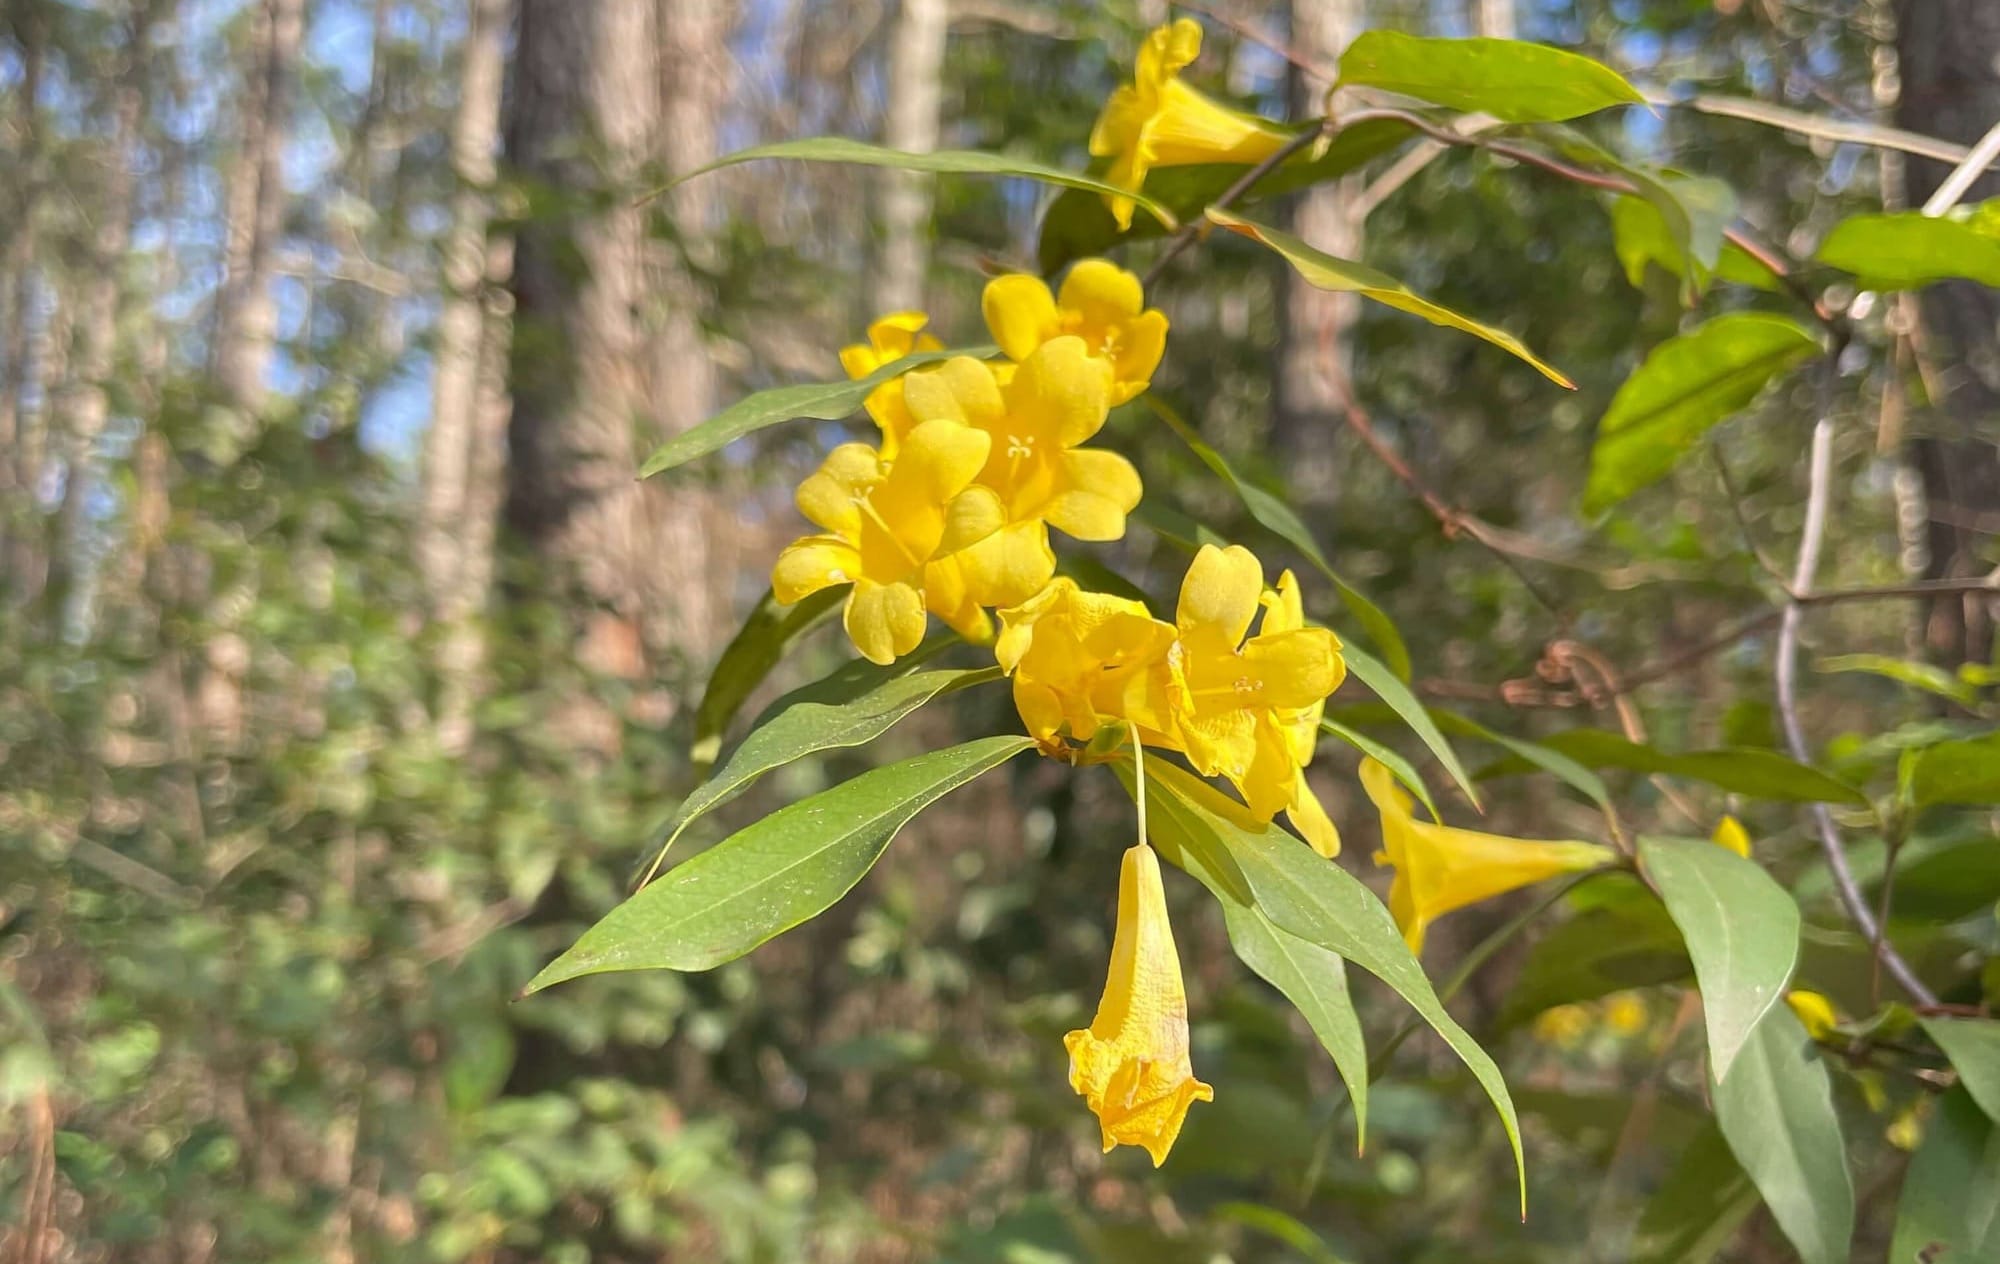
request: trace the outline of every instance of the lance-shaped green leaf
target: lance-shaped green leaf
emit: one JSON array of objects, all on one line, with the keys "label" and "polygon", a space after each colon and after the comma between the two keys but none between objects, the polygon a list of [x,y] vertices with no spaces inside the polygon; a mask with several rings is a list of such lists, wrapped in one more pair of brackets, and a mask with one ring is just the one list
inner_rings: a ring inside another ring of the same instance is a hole
[{"label": "lance-shaped green leaf", "polygon": [[998,736],[950,747],[879,768],[773,813],[686,861],[617,906],[529,983],[524,995],[575,977],[602,972],[645,969],[706,970],[733,959],[825,910],[862,880],[903,825],[929,804],[1034,745],[1027,737]]},{"label": "lance-shaped green leaf", "polygon": [[770,426],[799,419],[840,420],[858,411],[871,391],[916,369],[961,354],[983,359],[996,353],[997,348],[986,346],[963,350],[920,351],[903,356],[860,379],[779,387],[754,393],[734,403],[715,416],[679,434],[655,450],[641,468],[640,478],[650,477],[720,449],[739,438]]},{"label": "lance-shaped green leaf", "polygon": [[[1473,737],[1499,746],[1515,757],[1524,768],[1533,767],[1554,776],[1582,794],[1607,812],[1613,810],[1609,794],[1601,778],[1579,761],[1547,745],[1515,738],[1488,728],[1462,716],[1436,708],[1430,708],[1432,716],[1446,733]],[[1492,775],[1490,769],[1481,776]]]},{"label": "lance-shaped green leaf", "polygon": [[1335,737],[1385,766],[1400,783],[1421,803],[1436,822],[1442,819],[1419,772],[1400,752],[1339,721],[1323,718],[1320,726],[1323,733]]},{"label": "lance-shaped green leaf", "polygon": [[1210,207],[1206,216],[1213,222],[1268,247],[1287,260],[1303,280],[1319,289],[1352,293],[1420,317],[1433,324],[1469,333],[1522,359],[1558,385],[1573,389],[1575,383],[1531,351],[1514,335],[1475,320],[1418,295],[1397,279],[1363,264],[1338,258],[1312,247],[1291,233],[1244,219],[1225,211]]},{"label": "lance-shaped green leaf", "polygon": [[1979,805],[2000,803],[2000,733],[1983,737],[1941,742],[1924,749],[1916,755],[1910,781],[1911,792],[1918,807],[1949,803]]},{"label": "lance-shaped green leaf", "polygon": [[[1612,768],[1698,780],[1741,795],[1778,801],[1839,803],[1865,808],[1870,804],[1864,792],[1830,775],[1765,749],[1750,747],[1674,753],[1630,741],[1609,731],[1584,728],[1549,735],[1540,740],[1543,746],[1590,768]],[[1495,763],[1481,771],[1481,778],[1521,772],[1531,764],[1527,758],[1519,756]]]},{"label": "lance-shaped green leaf", "polygon": [[866,745],[938,695],[995,679],[1001,675],[998,667],[896,672],[901,663],[884,667],[860,659],[827,679],[786,696],[767,718],[750,732],[718,770],[691,793],[663,829],[662,855],[693,821],[739,795],[766,772],[820,751]]},{"label": "lance-shaped green leaf", "polygon": [[1129,198],[1168,229],[1177,226],[1176,217],[1162,202],[1144,193],[1124,189],[1093,176],[1069,171],[1022,157],[981,151],[955,150],[905,152],[844,137],[817,137],[781,141],[736,151],[679,177],[658,191],[662,194],[688,180],[716,170],[756,160],[779,159],[866,166],[945,175],[975,175],[1019,178],[1111,196]]},{"label": "lance-shaped green leaf", "polygon": [[[1656,265],[1684,281],[1683,296],[1691,303],[1716,279],[1771,292],[1781,288],[1776,274],[1722,234],[1733,214],[1733,203],[1713,194],[1714,181],[1677,182],[1680,196],[1675,196],[1675,185],[1660,186],[1678,212],[1671,217],[1660,209],[1659,196],[1618,196],[1610,205],[1615,249],[1631,286],[1642,287],[1648,265]],[[1713,257],[1704,254],[1713,240]]]},{"label": "lance-shaped green leaf", "polygon": [[1355,646],[1350,645],[1343,648],[1343,655],[1352,675],[1373,692],[1401,718],[1441,763],[1475,807],[1479,806],[1480,800],[1470,777],[1434,719],[1408,686],[1383,663]]},{"label": "lance-shaped green leaf", "polygon": [[1507,122],[1547,122],[1571,119],[1613,106],[1645,103],[1642,95],[1616,71],[1588,57],[1531,42],[1486,38],[1453,39],[1414,36],[1388,30],[1370,30],[1352,40],[1339,62],[1341,85],[1379,88],[1456,110],[1482,112]]},{"label": "lance-shaped green leaf", "polygon": [[1599,515],[1660,478],[1710,429],[1751,403],[1774,378],[1813,357],[1820,347],[1814,334],[1794,320],[1766,313],[1742,312],[1719,316],[1656,347],[1619,389],[1599,424],[1583,506],[1586,515]]},{"label": "lance-shaped green leaf", "polygon": [[1640,1217],[1632,1258],[1639,1264],[1709,1264],[1758,1205],[1758,1193],[1731,1153],[1719,1129],[1711,1122],[1687,1145]]},{"label": "lance-shaped green leaf", "polygon": [[1977,703],[1979,691],[1977,685],[1934,664],[1917,660],[1900,659],[1889,655],[1861,653],[1832,656],[1814,663],[1815,670],[1830,673],[1864,673],[1879,676],[1950,699],[1970,708]]},{"label": "lance-shaped green leaf", "polygon": [[1234,491],[1254,520],[1297,550],[1334,585],[1345,606],[1371,638],[1397,676],[1407,682],[1411,674],[1411,662],[1406,645],[1392,620],[1374,603],[1335,572],[1306,524],[1285,500],[1241,478],[1220,453],[1202,439],[1177,412],[1149,393],[1143,398],[1155,414],[1177,434],[1203,464]]},{"label": "lance-shaped green leaf", "polygon": [[1778,1004],[1797,960],[1800,918],[1796,901],[1757,864],[1706,840],[1647,838],[1639,842],[1639,860],[1680,931],[1693,964],[1703,1003],[1714,1078],[1727,1083],[1735,1062],[1760,1020]]},{"label": "lance-shaped green leaf", "polygon": [[1935,1262],[2000,1260],[2000,1128],[1961,1088],[1944,1095],[1931,1119],[1904,1178],[1888,1260]]},{"label": "lance-shaped green leaf", "polygon": [[1977,1104],[1995,1121],[2000,1121],[2000,1021],[1932,1016],[1921,1019],[1924,1030],[1946,1055],[1959,1076],[1961,1083]]},{"label": "lance-shaped green leaf", "polygon": [[1965,279],[2000,288],[2000,241],[1961,221],[1910,211],[1853,215],[1836,225],[1823,241],[1815,257],[1820,262],[1854,274],[1864,288],[1881,291],[1911,289],[1946,280]]},{"label": "lance-shaped green leaf", "polygon": [[1842,1137],[1832,1101],[1829,1077],[1816,1047],[1788,1006],[1776,1005],[1759,1021],[1729,1077],[1712,1083],[1711,1093],[1719,1126],[1742,1169],[1754,1183],[1772,1215],[1805,1264],[1847,1264],[1854,1225],[1854,1196]]},{"label": "lance-shaped green leaf", "polygon": [[768,591],[718,658],[696,710],[690,760],[698,773],[712,766],[720,752],[721,738],[745,701],[784,656],[794,642],[832,616],[848,596],[849,586],[842,585],[818,591],[789,606],[780,605]]},{"label": "lance-shaped green leaf", "polygon": [[[1200,881],[1222,905],[1231,948],[1247,966],[1286,997],[1306,1020],[1333,1060],[1354,1105],[1358,1148],[1365,1142],[1368,1086],[1368,1057],[1362,1028],[1349,996],[1343,960],[1325,948],[1278,928],[1253,901],[1248,885],[1235,878],[1234,867],[1204,817],[1157,777],[1156,761],[1148,761],[1148,836],[1164,858]],[[1134,779],[1131,762],[1121,760],[1113,767],[1130,794]]]},{"label": "lance-shaped green leaf", "polygon": [[1395,990],[1455,1051],[1490,1098],[1505,1127],[1517,1163],[1524,1214],[1526,1197],[1525,1167],[1515,1109],[1499,1069],[1473,1038],[1450,1017],[1382,902],[1354,876],[1316,854],[1302,841],[1272,824],[1256,822],[1244,809],[1186,771],[1160,760],[1147,764],[1149,783],[1184,809],[1189,827],[1215,839],[1231,870],[1219,880],[1249,893],[1249,900],[1278,929],[1316,945],[1368,971]]}]

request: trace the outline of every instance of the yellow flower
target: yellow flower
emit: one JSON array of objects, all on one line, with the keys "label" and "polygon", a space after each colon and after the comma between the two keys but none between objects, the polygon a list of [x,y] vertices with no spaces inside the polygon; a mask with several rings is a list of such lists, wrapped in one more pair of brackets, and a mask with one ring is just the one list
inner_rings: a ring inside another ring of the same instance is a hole
[{"label": "yellow flower", "polygon": [[1785,994],[1786,1001],[1807,1031],[1810,1037],[1816,1041],[1823,1040],[1832,1035],[1838,1022],[1836,1013],[1829,999],[1820,993],[1802,989],[1792,989]]},{"label": "yellow flower", "polygon": [[1538,1041],[1566,1050],[1576,1048],[1588,1034],[1591,1026],[1591,1015],[1582,1005],[1566,1004],[1547,1009],[1537,1016],[1532,1028],[1533,1034]]},{"label": "yellow flower", "polygon": [[[1105,179],[1120,188],[1139,192],[1151,167],[1212,163],[1252,165],[1268,157],[1286,143],[1288,135],[1270,123],[1226,107],[1180,81],[1177,73],[1196,59],[1201,48],[1201,28],[1193,19],[1183,18],[1151,32],[1139,51],[1133,84],[1116,89],[1095,123],[1088,145],[1092,156],[1112,158]],[[1129,228],[1135,203],[1129,197],[1107,197],[1107,202],[1121,230]]]},{"label": "yellow flower", "polygon": [[1156,1167],[1163,1163],[1180,1131],[1192,1101],[1213,1101],[1212,1087],[1194,1079],[1189,1054],[1186,996],[1169,921],[1158,862],[1150,847],[1143,842],[1125,851],[1121,866],[1117,925],[1105,990],[1090,1028],[1069,1032],[1064,1041],[1070,1056],[1070,1082],[1100,1121],[1104,1151],[1124,1143],[1146,1148]]},{"label": "yellow flower", "polygon": [[1732,816],[1726,815],[1721,818],[1711,837],[1714,843],[1746,858],[1751,856],[1751,840],[1744,827]]},{"label": "yellow flower", "polygon": [[1557,875],[1591,869],[1613,862],[1617,855],[1610,848],[1587,842],[1522,840],[1419,821],[1412,816],[1412,800],[1395,783],[1388,769],[1373,759],[1363,759],[1360,769],[1361,784],[1380,812],[1384,845],[1374,862],[1396,867],[1388,905],[1413,952],[1420,952],[1428,925],[1441,915]]},{"label": "yellow flower", "polygon": [[[868,342],[844,347],[840,353],[840,363],[850,379],[860,379],[912,353],[942,350],[942,342],[922,331],[929,320],[925,313],[912,311],[892,313],[879,318],[868,327]],[[904,379],[897,378],[871,391],[863,405],[883,434],[880,450],[883,460],[893,460],[914,423],[904,402]]]},{"label": "yellow flower", "polygon": [[1110,405],[1122,404],[1145,392],[1162,357],[1168,323],[1162,311],[1145,308],[1141,282],[1135,275],[1103,259],[1086,259],[1072,267],[1056,296],[1040,278],[1026,273],[1006,274],[987,283],[981,307],[993,337],[1009,360],[1022,362],[1047,341],[1067,333],[1082,337],[1089,352],[1110,360],[1114,371]]},{"label": "yellow flower", "polygon": [[1604,1011],[1604,1020],[1606,1027],[1616,1034],[1630,1036],[1645,1030],[1648,1019],[1647,1006],[1642,996],[1635,992],[1628,991],[1615,994],[1606,1001]]},{"label": "yellow flower", "polygon": [[988,435],[950,421],[935,421],[913,428],[894,463],[864,444],[841,444],[797,490],[795,501],[803,514],[826,532],[799,539],[780,553],[772,572],[776,600],[787,605],[821,589],[851,582],[843,623],[855,646],[870,660],[884,665],[913,650],[923,637],[926,608],[969,639],[984,639],[991,632],[984,612],[968,598],[952,566],[953,554],[983,539],[998,518],[993,493],[969,486],[988,454]]},{"label": "yellow flower", "polygon": [[1118,453],[1081,447],[1106,421],[1112,369],[1108,361],[1090,354],[1081,338],[1062,335],[1037,348],[1009,375],[998,375],[981,360],[954,356],[935,371],[908,379],[905,400],[919,423],[945,418],[989,434],[990,450],[976,482],[995,493],[1001,526],[959,557],[965,589],[979,605],[1010,606],[1025,601],[1049,581],[1055,566],[1045,530],[1050,525],[1080,540],[1107,541],[1123,537],[1127,514],[1139,503],[1142,487],[1136,470]]},{"label": "yellow flower", "polygon": [[[1180,747],[1202,775],[1227,777],[1259,820],[1269,820],[1282,810],[1322,856],[1338,854],[1339,836],[1305,780],[1303,768],[1313,754],[1321,708],[1346,675],[1338,639],[1328,629],[1304,627],[1295,579],[1287,572],[1268,601],[1263,590],[1262,567],[1252,553],[1236,545],[1224,550],[1211,545],[1201,548],[1182,583],[1176,619],[1178,635],[1174,664],[1183,686],[1177,727]],[[1261,605],[1265,612],[1261,631],[1245,639]]]},{"label": "yellow flower", "polygon": [[1174,627],[1151,617],[1143,603],[1084,590],[1067,577],[1057,577],[1026,603],[999,612],[1001,631],[995,643],[995,659],[1012,678],[1015,703],[1029,732],[1053,755],[1063,747],[1058,732],[1066,726],[1071,739],[1088,742],[1104,722],[1119,719],[1134,726],[1138,740],[1155,747],[1170,746],[1172,680],[1166,658],[1174,640]]}]

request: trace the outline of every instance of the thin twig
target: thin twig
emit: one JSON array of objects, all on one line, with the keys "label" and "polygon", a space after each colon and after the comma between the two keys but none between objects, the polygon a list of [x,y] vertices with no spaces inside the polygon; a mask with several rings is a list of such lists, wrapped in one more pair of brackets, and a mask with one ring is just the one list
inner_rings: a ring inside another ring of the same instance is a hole
[{"label": "thin twig", "polygon": [[[1262,161],[1250,168],[1209,205],[1212,209],[1226,209],[1249,191],[1266,176],[1293,156],[1316,142],[1329,131],[1333,120],[1325,119],[1304,126],[1300,132]],[[1145,273],[1142,284],[1149,291],[1169,265],[1196,240],[1208,223],[1204,216],[1191,216]]]},{"label": "thin twig", "polygon": [[2000,154],[2000,122],[1996,122],[1927,200],[1921,210],[1924,215],[1934,217],[1943,215],[1952,209]]},{"label": "thin twig", "polygon": [[1748,120],[1806,136],[1915,154],[1942,162],[1959,163],[1971,152],[1966,146],[1900,129],[1871,124],[1830,119],[1753,100],[1703,94],[1684,103],[1659,101],[1654,104],[1670,107],[1683,104],[1699,113]]},{"label": "thin twig", "polygon": [[1758,540],[1748,520],[1744,506],[1744,499],[1736,485],[1719,442],[1711,440],[1708,450],[1722,482],[1734,516],[1745,544],[1760,567],[1789,593],[1789,584],[1783,573],[1765,552]]},{"label": "thin twig", "polygon": [[1800,605],[1820,605],[1864,601],[1989,593],[2000,596],[2000,576],[1989,576],[1917,581],[1902,584],[1829,590],[1796,594],[1793,598]]}]

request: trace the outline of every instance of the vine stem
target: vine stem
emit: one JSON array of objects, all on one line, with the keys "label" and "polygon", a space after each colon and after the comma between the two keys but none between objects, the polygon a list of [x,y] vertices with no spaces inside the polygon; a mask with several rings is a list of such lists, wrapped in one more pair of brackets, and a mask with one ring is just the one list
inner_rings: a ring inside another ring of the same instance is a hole
[{"label": "vine stem", "polygon": [[[1851,921],[1873,945],[1881,965],[1920,1006],[1934,1007],[1939,1001],[1890,942],[1859,888],[1847,857],[1839,829],[1828,806],[1815,803],[1809,808],[1840,903]],[[1832,423],[1824,408],[1813,429],[1809,461],[1809,486],[1805,521],[1791,587],[1794,594],[1808,594],[1821,556],[1831,491]],[[1785,603],[1781,617],[1775,668],[1777,703],[1787,747],[1794,759],[1808,764],[1811,757],[1798,712],[1797,665],[1805,598],[1795,595]],[[1835,367],[1831,358],[1825,370],[1830,379]]]}]

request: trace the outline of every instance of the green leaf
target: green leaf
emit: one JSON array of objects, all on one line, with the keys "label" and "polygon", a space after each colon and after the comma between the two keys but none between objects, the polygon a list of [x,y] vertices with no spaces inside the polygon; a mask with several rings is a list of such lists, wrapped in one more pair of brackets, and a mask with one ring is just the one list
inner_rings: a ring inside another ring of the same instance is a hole
[{"label": "green leaf", "polygon": [[1329,1247],[1316,1231],[1289,1213],[1267,1205],[1242,1201],[1230,1201],[1209,1208],[1209,1215],[1218,1222],[1232,1222],[1266,1235],[1288,1246],[1311,1264],[1346,1264],[1345,1259]]},{"label": "green leaf", "polygon": [[710,675],[696,712],[690,760],[697,774],[712,766],[720,752],[721,738],[741,706],[782,659],[792,643],[832,616],[845,600],[850,587],[843,585],[817,591],[789,607],[780,605],[768,591],[721,654]]},{"label": "green leaf", "polygon": [[1933,1261],[1942,1264],[2000,1259],[2000,1130],[1961,1088],[1945,1095],[1928,1123],[1925,1135],[1905,1175],[1888,1259],[1895,1261]]},{"label": "green leaf", "polygon": [[1585,514],[1597,516],[1667,474],[1678,460],[1711,428],[1751,403],[1772,379],[1813,357],[1820,348],[1815,334],[1794,320],[1764,313],[1740,312],[1719,316],[1656,347],[1619,389],[1599,424],[1583,506]]},{"label": "green leaf", "polygon": [[1687,1145],[1641,1215],[1632,1258],[1636,1264],[1707,1264],[1725,1247],[1759,1202],[1757,1191],[1731,1154],[1719,1128],[1710,1123]]},{"label": "green leaf", "polygon": [[[1691,303],[1715,278],[1769,292],[1782,288],[1777,276],[1740,247],[1720,237],[1729,217],[1693,212],[1677,196],[1673,202],[1681,209],[1672,219],[1661,210],[1657,196],[1618,196],[1611,205],[1615,249],[1631,286],[1641,288],[1649,263],[1685,280],[1684,295]],[[1713,263],[1704,262],[1702,252],[1712,225],[1718,248]],[[1662,184],[1660,188],[1673,198],[1670,185]],[[1720,200],[1712,199],[1701,206],[1716,206]]]},{"label": "green leaf", "polygon": [[[1954,922],[1976,913],[1987,913],[2000,903],[2000,840],[1989,837],[1926,848],[1920,853],[1915,846],[1907,848],[1898,865],[1892,894],[1894,915],[1900,920]],[[1879,880],[1871,888],[1871,899],[1879,898]]]},{"label": "green leaf", "polygon": [[1816,670],[1827,673],[1863,673],[1881,676],[1970,706],[1978,700],[1978,689],[1974,684],[1934,664],[1921,661],[1900,659],[1889,655],[1860,653],[1828,657],[1815,663]]},{"label": "green leaf", "polygon": [[[1870,801],[1862,791],[1827,774],[1765,749],[1748,747],[1677,753],[1668,753],[1603,730],[1585,728],[1549,735],[1540,740],[1543,746],[1590,768],[1614,768],[1702,781],[1731,792],[1774,801],[1839,803],[1866,808]],[[1523,771],[1530,761],[1519,757],[1498,762],[1480,771],[1483,778]]]},{"label": "green leaf", "polygon": [[1541,743],[1525,741],[1497,732],[1464,717],[1432,707],[1430,713],[1444,732],[1477,738],[1499,746],[1514,755],[1520,762],[1553,775],[1608,812],[1612,806],[1608,791],[1601,778],[1577,760]]},{"label": "green leaf", "polygon": [[1155,414],[1175,432],[1206,467],[1234,491],[1254,520],[1298,551],[1334,585],[1344,604],[1380,650],[1398,677],[1406,681],[1411,677],[1411,660],[1399,631],[1383,610],[1334,571],[1307,525],[1285,500],[1241,478],[1219,453],[1199,436],[1178,413],[1150,393],[1143,397]]},{"label": "green leaf", "polygon": [[[1395,119],[1368,119],[1340,128],[1317,156],[1311,148],[1296,154],[1235,200],[1234,206],[1253,206],[1263,201],[1344,176],[1418,134],[1408,122]],[[1037,264],[1049,277],[1074,260],[1104,255],[1124,244],[1163,236],[1167,230],[1149,217],[1134,217],[1131,228],[1121,231],[1101,196],[1081,190],[1065,190],[1050,205],[1041,225]],[[1144,191],[1182,219],[1197,217],[1244,174],[1249,164],[1195,164],[1152,168],[1144,182]]]},{"label": "green leaf", "polygon": [[1384,765],[1396,778],[1426,808],[1433,820],[1441,821],[1441,817],[1419,772],[1400,752],[1338,721],[1323,718],[1320,728],[1323,733],[1340,739],[1365,755]]},{"label": "green leaf", "polygon": [[938,695],[1000,678],[1000,668],[944,669],[901,674],[890,668],[858,659],[828,679],[793,692],[774,707],[773,713],[746,736],[719,770],[690,794],[664,828],[663,853],[694,820],[737,796],[766,772],[822,750],[863,746]]},{"label": "green leaf", "polygon": [[1502,1007],[1501,1027],[1513,1028],[1556,1006],[1594,1000],[1629,989],[1677,982],[1689,977],[1691,967],[1681,933],[1662,904],[1634,878],[1608,875],[1595,880],[1592,906],[1559,923],[1535,942]]},{"label": "green leaf", "polygon": [[1815,257],[1820,262],[1854,274],[1864,288],[1879,291],[1911,289],[1950,279],[1968,279],[1990,286],[2000,286],[2000,242],[1962,221],[1908,211],[1853,215],[1835,226],[1823,241]]},{"label": "green leaf", "polygon": [[1911,789],[1918,807],[1940,804],[2000,804],[2000,732],[1983,737],[1941,742],[1926,748],[1917,754],[1911,776]]},{"label": "green leaf", "polygon": [[799,419],[838,420],[855,413],[874,389],[915,369],[959,355],[987,358],[998,350],[989,346],[969,349],[916,352],[901,357],[861,379],[773,388],[748,395],[713,417],[677,435],[654,451],[640,470],[640,478],[651,477],[718,450],[740,437],[773,425]]},{"label": "green leaf", "polygon": [[1788,1006],[1776,1004],[1752,1030],[1734,1072],[1710,1087],[1717,1121],[1738,1162],[1756,1186],[1771,1214],[1806,1264],[1847,1264],[1853,1232],[1854,1196],[1838,1119],[1833,1106],[1829,1077],[1818,1050]]},{"label": "green leaf", "polygon": [[1567,120],[1613,106],[1645,103],[1642,95],[1616,71],[1590,58],[1543,45],[1521,41],[1484,38],[1463,39],[1418,37],[1387,30],[1370,30],[1353,40],[1340,58],[1340,85],[1378,88],[1461,111],[1482,112],[1507,122],[1546,122]]},{"label": "green leaf", "polygon": [[1514,335],[1482,323],[1419,296],[1395,278],[1360,263],[1344,260],[1318,250],[1291,234],[1212,207],[1205,213],[1211,221],[1268,247],[1287,260],[1306,283],[1328,291],[1357,293],[1379,303],[1419,316],[1433,324],[1469,333],[1522,359],[1557,384],[1573,390],[1574,382],[1536,355]]},{"label": "green leaf", "polygon": [[686,861],[615,908],[530,982],[523,995],[578,976],[604,972],[660,968],[699,972],[727,962],[824,911],[862,879],[906,822],[934,801],[1034,745],[1027,737],[996,736],[932,752],[879,768],[774,813]]},{"label": "green leaf", "polygon": [[976,151],[950,150],[908,153],[844,137],[817,137],[782,141],[737,151],[681,176],[661,189],[662,193],[702,174],[746,162],[764,159],[785,159],[878,167],[935,174],[1017,177],[1109,196],[1129,197],[1167,228],[1176,227],[1177,219],[1164,204],[1143,192],[1134,193],[1088,175],[1067,171],[1022,157]]},{"label": "green leaf", "polygon": [[1352,675],[1373,692],[1401,718],[1441,763],[1476,808],[1480,801],[1472,782],[1455,752],[1429,713],[1408,686],[1384,664],[1353,645],[1344,646],[1343,655]]},{"label": "green leaf", "polygon": [[1920,1020],[1925,1031],[1945,1054],[1958,1074],[1962,1085],[1986,1114],[1996,1121],[2000,1121],[2000,1021],[1964,1018],[1950,1018],[1931,1016]]},{"label": "green leaf", "polygon": [[1706,840],[1644,838],[1637,848],[1641,864],[1680,930],[1696,974],[1703,1003],[1714,1077],[1726,1084],[1738,1055],[1758,1023],[1779,1002],[1797,960],[1800,916],[1792,896],[1755,863]]},{"label": "green leaf", "polygon": [[1148,781],[1169,813],[1180,810],[1182,827],[1220,845],[1216,855],[1205,862],[1228,867],[1215,882],[1248,895],[1248,900],[1278,929],[1316,945],[1370,972],[1402,996],[1460,1057],[1499,1112],[1516,1160],[1524,1213],[1526,1196],[1525,1168],[1516,1113],[1500,1070],[1482,1048],[1450,1017],[1381,901],[1347,871],[1317,855],[1305,843],[1271,824],[1256,822],[1241,808],[1187,772],[1162,760],[1147,764]]}]

